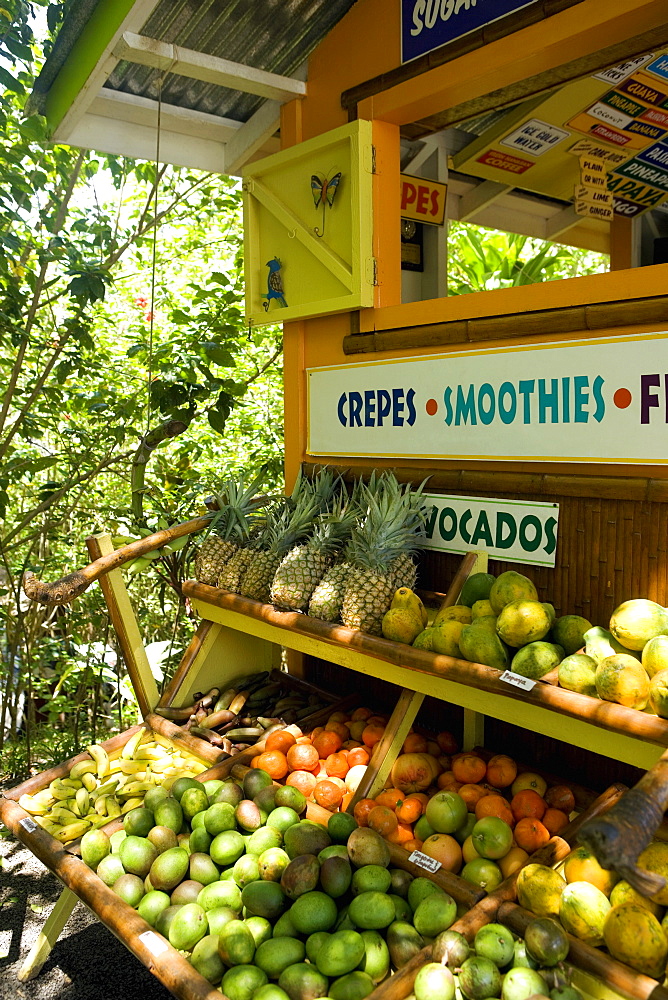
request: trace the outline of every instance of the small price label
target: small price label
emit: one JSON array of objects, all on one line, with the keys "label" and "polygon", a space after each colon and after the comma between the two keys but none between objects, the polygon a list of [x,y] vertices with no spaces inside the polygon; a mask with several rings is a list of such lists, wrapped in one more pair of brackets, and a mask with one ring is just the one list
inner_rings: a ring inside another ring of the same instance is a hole
[{"label": "small price label", "polygon": [[152,931],[146,931],[139,935],[139,939],[153,956],[158,956],[168,949],[168,945],[164,938]]},{"label": "small price label", "polygon": [[505,670],[500,676],[500,680],[505,682],[515,687],[525,691],[531,691],[535,685],[536,681],[513,672],[509,670]]},{"label": "small price label", "polygon": [[434,873],[438,871],[442,865],[439,861],[415,849],[410,855],[408,860],[427,871]]},{"label": "small price label", "polygon": [[33,833],[37,828],[37,824],[31,817],[27,816],[20,820],[19,825],[28,833]]}]

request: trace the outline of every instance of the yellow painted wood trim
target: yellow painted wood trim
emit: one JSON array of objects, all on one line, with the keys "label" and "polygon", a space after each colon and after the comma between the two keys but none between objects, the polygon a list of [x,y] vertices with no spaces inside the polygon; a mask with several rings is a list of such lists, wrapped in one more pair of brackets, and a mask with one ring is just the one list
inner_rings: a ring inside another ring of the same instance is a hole
[{"label": "yellow painted wood trim", "polygon": [[282,645],[399,686],[497,719],[531,731],[540,733],[592,752],[646,769],[656,762],[665,748],[630,736],[594,726],[589,723],[516,698],[507,698],[425,672],[408,669],[355,650],[289,631],[239,613],[218,608],[193,598],[193,606],[204,617]]},{"label": "yellow painted wood trim", "polygon": [[247,189],[250,195],[255,198],[289,230],[291,230],[295,238],[300,242],[349,290],[353,291],[353,277],[352,270],[342,258],[319,239],[301,221],[296,214],[277,197],[258,179],[254,178]]},{"label": "yellow painted wood trim", "polygon": [[62,932],[78,900],[77,895],[68,888],[64,888],[56,902],[17,974],[17,979],[21,982],[26,982],[34,978],[38,975]]},{"label": "yellow painted wood trim", "polygon": [[[135,613],[120,569],[115,569],[108,573],[104,579],[116,604],[125,634],[125,641],[123,645],[123,655],[131,658],[137,678],[141,687],[140,691],[134,690],[141,708],[143,701],[151,711],[158,705],[159,693],[148,659]],[[106,555],[113,552],[114,548],[111,537],[107,532],[95,536],[102,554]]]},{"label": "yellow painted wood trim", "polygon": [[424,695],[416,693],[409,689],[403,689],[401,692],[381,739],[376,745],[366,772],[346,810],[352,814],[357,802],[364,798],[374,798],[382,789],[399,754],[424,699]]}]

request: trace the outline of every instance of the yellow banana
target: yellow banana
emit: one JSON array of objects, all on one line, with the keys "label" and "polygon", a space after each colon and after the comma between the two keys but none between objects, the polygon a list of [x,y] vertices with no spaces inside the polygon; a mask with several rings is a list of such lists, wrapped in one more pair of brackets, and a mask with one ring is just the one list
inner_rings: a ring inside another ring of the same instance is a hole
[{"label": "yellow banana", "polygon": [[134,781],[129,783],[116,793],[118,798],[122,798],[133,797],[140,793],[144,793],[153,787],[153,782],[143,781]]},{"label": "yellow banana", "polygon": [[125,760],[131,760],[133,757],[135,752],[138,748],[146,732],[146,730],[142,728],[128,740],[121,750],[121,758]]},{"label": "yellow banana", "polygon": [[22,794],[18,801],[19,806],[29,813],[34,816],[43,816],[48,813],[49,809],[48,805],[36,801],[34,797],[28,794]]},{"label": "yellow banana", "polygon": [[89,829],[91,825],[88,820],[81,819],[62,827],[60,830],[53,833],[54,838],[61,843],[65,843],[78,838]]},{"label": "yellow banana", "polygon": [[99,785],[95,790],[91,792],[91,798],[96,799],[98,796],[115,792],[120,784],[118,777],[114,777],[103,784]]},{"label": "yellow banana", "polygon": [[94,791],[97,787],[98,784],[96,774],[90,773],[88,772],[82,775],[82,781],[83,785],[89,793]]},{"label": "yellow banana", "polygon": [[93,744],[87,747],[88,752],[96,763],[98,777],[102,778],[108,773],[109,767],[109,757],[106,750],[100,744]]},{"label": "yellow banana", "polygon": [[71,777],[63,778],[61,781],[62,786],[71,788],[76,790],[82,787],[82,781]]},{"label": "yellow banana", "polygon": [[83,760],[74,764],[69,773],[70,778],[83,780],[83,776],[87,774],[97,773],[97,766],[93,760]]},{"label": "yellow banana", "polygon": [[74,814],[77,818],[83,818],[85,814],[81,810],[75,798],[68,801],[68,807]]},{"label": "yellow banana", "polygon": [[109,795],[106,802],[107,810],[107,817],[111,819],[120,816],[122,811],[121,806],[117,799],[114,795]]},{"label": "yellow banana", "polygon": [[53,835],[54,832],[60,829],[60,826],[47,818],[43,816],[35,816],[35,822],[47,832]]},{"label": "yellow banana", "polygon": [[139,760],[123,760],[121,762],[120,769],[123,774],[128,775],[133,775],[145,771],[146,767],[145,761]]},{"label": "yellow banana", "polygon": [[123,805],[121,811],[123,815],[135,808],[139,807],[143,805],[143,797],[134,797],[128,799]]},{"label": "yellow banana", "polygon": [[170,756],[164,748],[160,747],[153,747],[147,746],[145,747],[141,747],[135,754],[134,759],[137,761],[143,761],[147,760],[154,761],[171,760]]},{"label": "yellow banana", "polygon": [[172,761],[169,756],[167,756],[160,760],[155,760],[151,762],[151,770],[157,773],[164,774],[169,769],[173,767]]},{"label": "yellow banana", "polygon": [[99,797],[95,800],[94,806],[94,810],[96,814],[102,816],[107,814],[107,803],[109,796],[106,794]]},{"label": "yellow banana", "polygon": [[54,798],[60,800],[64,800],[70,798],[73,793],[73,788],[63,785],[60,779],[55,779],[49,784],[49,789]]},{"label": "yellow banana", "polygon": [[76,803],[81,813],[82,817],[86,816],[90,807],[90,798],[89,793],[85,787],[77,790],[75,798]]},{"label": "yellow banana", "polygon": [[78,816],[71,810],[61,807],[54,807],[51,813],[51,815],[55,821],[65,825],[73,823],[83,818]]}]

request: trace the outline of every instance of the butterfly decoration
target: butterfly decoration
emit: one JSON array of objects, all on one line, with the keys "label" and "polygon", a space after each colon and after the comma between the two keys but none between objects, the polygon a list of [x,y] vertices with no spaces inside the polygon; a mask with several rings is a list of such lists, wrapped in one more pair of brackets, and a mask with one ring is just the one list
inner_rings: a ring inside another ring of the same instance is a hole
[{"label": "butterfly decoration", "polygon": [[329,179],[319,174],[311,174],[311,191],[314,201],[315,208],[318,209],[322,204],[323,216],[322,233],[316,226],[313,230],[318,237],[324,236],[325,218],[325,210],[328,205],[331,209],[342,176],[342,172],[337,172]]}]

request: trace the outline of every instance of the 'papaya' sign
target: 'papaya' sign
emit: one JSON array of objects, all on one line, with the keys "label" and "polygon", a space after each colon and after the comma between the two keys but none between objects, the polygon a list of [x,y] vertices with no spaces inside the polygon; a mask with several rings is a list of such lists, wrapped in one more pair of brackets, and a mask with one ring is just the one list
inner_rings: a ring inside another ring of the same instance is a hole
[{"label": "'papaya' sign", "polygon": [[521,563],[553,567],[555,563],[559,506],[553,503],[528,502],[485,498],[424,494],[427,511],[425,548],[461,554],[474,550],[485,551],[492,558]]},{"label": "'papaya' sign", "polygon": [[531,5],[536,0],[401,0],[402,62],[407,62],[520,9]]},{"label": "'papaya' sign", "polygon": [[458,351],[409,359],[393,359],[315,369],[308,371],[309,427],[308,452],[313,456],[367,457],[585,463],[668,464],[668,332]]}]

